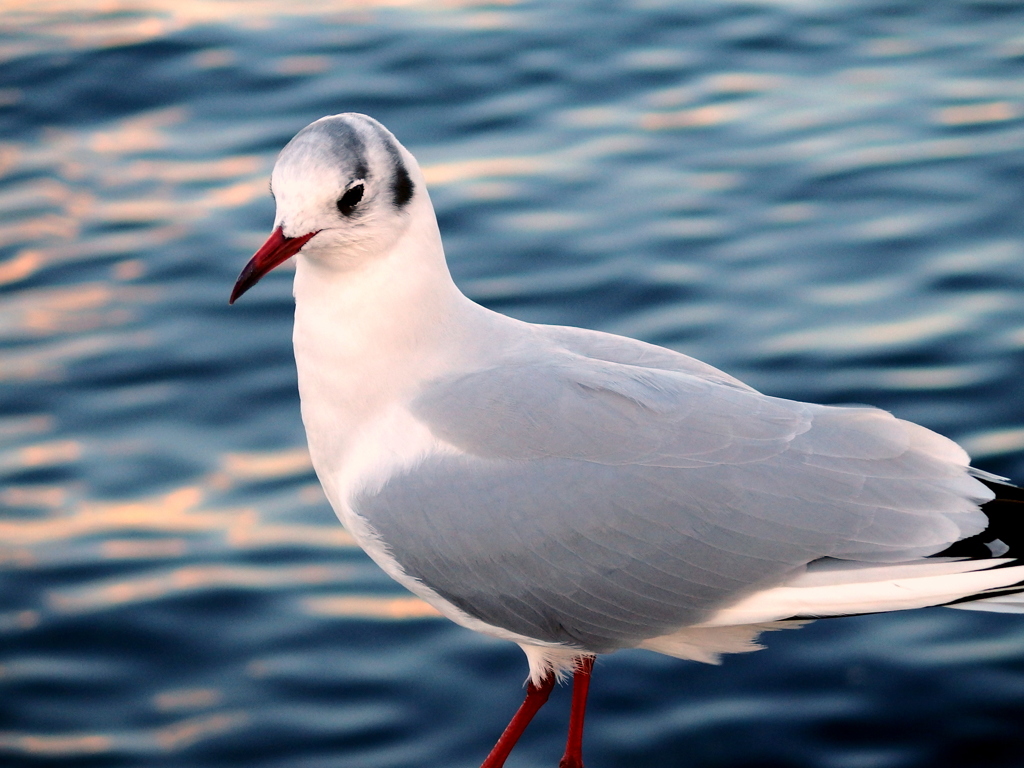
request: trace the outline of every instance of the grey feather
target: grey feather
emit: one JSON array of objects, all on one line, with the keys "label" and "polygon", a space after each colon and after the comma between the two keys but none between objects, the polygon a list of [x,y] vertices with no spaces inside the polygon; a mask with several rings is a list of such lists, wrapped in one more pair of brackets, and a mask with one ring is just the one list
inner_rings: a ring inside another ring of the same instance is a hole
[{"label": "grey feather", "polygon": [[804,564],[823,557],[892,562],[930,555],[984,528],[985,518],[976,505],[990,493],[971,477],[951,442],[877,409],[816,406],[765,396],[690,358],[638,343],[625,345],[571,329],[547,329],[545,333],[561,347],[431,383],[413,405],[413,412],[436,436],[464,453],[431,456],[356,499],[353,508],[374,527],[402,567],[464,611],[490,624],[540,640],[565,643],[594,653],[623,648],[702,620],[719,607],[782,580]]},{"label": "grey feather", "polygon": [[293,162],[304,160],[311,165],[347,178],[365,179],[370,177],[370,166],[365,140],[346,115],[338,115],[313,122],[297,133],[282,150],[281,156],[289,155]]}]

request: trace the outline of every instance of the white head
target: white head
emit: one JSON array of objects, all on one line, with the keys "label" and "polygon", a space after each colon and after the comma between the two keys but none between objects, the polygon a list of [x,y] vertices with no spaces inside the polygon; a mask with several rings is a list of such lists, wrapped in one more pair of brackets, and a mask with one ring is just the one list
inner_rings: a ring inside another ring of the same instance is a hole
[{"label": "white head", "polygon": [[352,112],[321,118],[300,131],[281,151],[272,173],[271,188],[277,203],[274,232],[243,270],[232,292],[231,303],[271,270],[301,250],[304,256],[316,260],[331,260],[331,266],[340,270],[386,253],[410,226],[412,209],[427,203],[423,177],[414,158],[383,125],[367,116]]}]

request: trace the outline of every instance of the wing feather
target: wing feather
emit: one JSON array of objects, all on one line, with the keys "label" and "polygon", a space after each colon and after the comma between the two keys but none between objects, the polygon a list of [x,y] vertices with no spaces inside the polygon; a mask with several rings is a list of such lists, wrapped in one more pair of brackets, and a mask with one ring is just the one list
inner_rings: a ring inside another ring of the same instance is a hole
[{"label": "wing feather", "polygon": [[687,358],[672,368],[671,352],[618,346],[586,333],[561,348],[430,383],[411,406],[412,413],[449,448],[397,472],[382,486],[355,496],[352,507],[378,532],[404,570],[474,617],[519,634],[599,652],[629,646],[706,620],[723,607],[780,584],[813,561],[826,557],[888,564],[929,555],[985,528],[985,518],[977,506],[992,494],[968,473],[966,455],[952,442],[876,409],[817,406],[767,397]]}]

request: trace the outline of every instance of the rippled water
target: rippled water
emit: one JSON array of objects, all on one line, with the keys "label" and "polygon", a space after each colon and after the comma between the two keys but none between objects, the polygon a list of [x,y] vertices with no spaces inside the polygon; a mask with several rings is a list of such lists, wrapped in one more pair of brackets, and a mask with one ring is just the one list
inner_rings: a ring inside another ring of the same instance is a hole
[{"label": "rippled water", "polygon": [[[371,2],[9,0],[0,24],[0,399],[0,762],[6,766],[477,766],[517,704],[526,667],[519,649],[449,625],[399,589],[353,545],[323,500],[305,453],[290,352],[290,275],[274,273],[231,309],[225,303],[236,273],[266,235],[274,215],[266,181],[276,151],[305,123],[334,111],[365,111],[388,125],[425,165],[456,280],[476,300],[523,319],[596,327],[668,345],[706,360],[773,394],[822,402],[871,402],[963,441],[984,468],[1024,479],[1024,7],[1015,2],[496,2]],[[830,621],[766,638],[770,649],[710,667],[633,651],[602,659],[594,680],[586,753],[590,768],[637,766],[900,768],[912,766],[1016,766],[1024,762],[1024,618],[938,610]],[[554,766],[560,753],[569,698],[559,690],[508,764]]]}]

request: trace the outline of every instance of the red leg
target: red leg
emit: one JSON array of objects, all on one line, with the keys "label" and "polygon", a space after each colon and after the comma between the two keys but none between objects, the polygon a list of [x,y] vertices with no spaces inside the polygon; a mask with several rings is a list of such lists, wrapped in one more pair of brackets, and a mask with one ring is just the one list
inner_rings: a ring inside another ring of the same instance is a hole
[{"label": "red leg", "polygon": [[481,768],[502,768],[512,749],[528,725],[539,710],[548,699],[555,683],[555,674],[551,674],[537,687],[531,681],[527,687],[527,693],[524,701],[517,711],[494,747],[483,763]]},{"label": "red leg", "polygon": [[574,675],[572,700],[568,735],[565,752],[559,764],[559,768],[583,768],[582,749],[582,743],[586,704],[595,656],[585,656],[580,659]]}]

